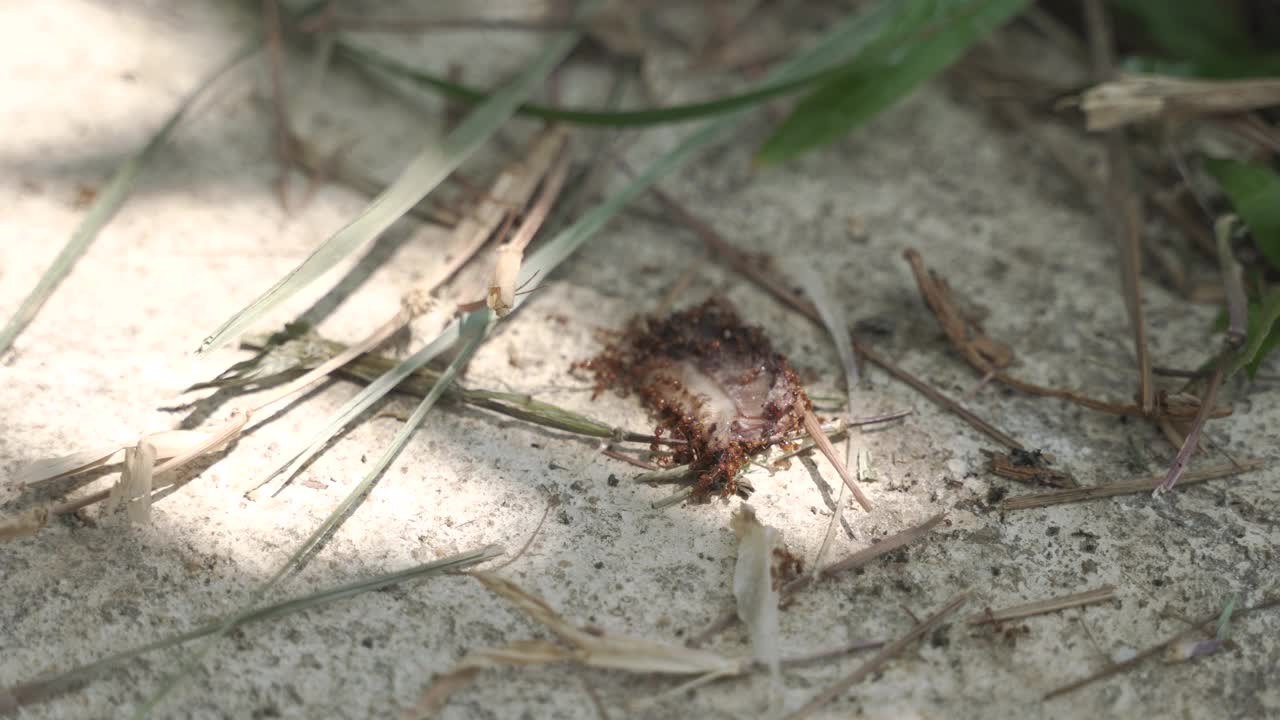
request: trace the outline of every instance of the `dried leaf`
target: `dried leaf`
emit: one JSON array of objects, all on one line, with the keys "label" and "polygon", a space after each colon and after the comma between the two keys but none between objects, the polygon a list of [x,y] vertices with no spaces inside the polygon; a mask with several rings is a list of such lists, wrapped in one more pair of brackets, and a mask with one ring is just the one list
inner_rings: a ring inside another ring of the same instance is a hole
[{"label": "dried leaf", "polygon": [[442,709],[452,694],[472,683],[480,670],[503,665],[529,665],[568,661],[591,667],[641,673],[726,676],[742,673],[750,663],[679,645],[628,636],[589,633],[572,626],[540,598],[524,590],[511,581],[490,573],[477,572],[471,574],[492,592],[509,601],[563,641],[565,645],[543,640],[518,641],[499,648],[482,649],[469,653],[450,671],[436,678],[416,706],[404,715],[410,718],[429,717]]},{"label": "dried leaf", "polygon": [[780,583],[774,572],[774,551],[782,546],[782,536],[779,530],[761,523],[751,505],[744,503],[732,517],[730,524],[739,542],[733,581],[733,589],[739,618],[747,627],[755,659],[768,668],[776,691],[781,690],[779,621]]},{"label": "dried leaf", "polygon": [[579,651],[574,659],[592,667],[670,674],[698,674],[710,672],[741,672],[742,663],[713,653],[691,649],[684,646],[621,635],[599,635],[586,632],[572,626],[542,600],[520,588],[510,581],[488,573],[473,573],[490,591],[512,602],[528,615]]}]

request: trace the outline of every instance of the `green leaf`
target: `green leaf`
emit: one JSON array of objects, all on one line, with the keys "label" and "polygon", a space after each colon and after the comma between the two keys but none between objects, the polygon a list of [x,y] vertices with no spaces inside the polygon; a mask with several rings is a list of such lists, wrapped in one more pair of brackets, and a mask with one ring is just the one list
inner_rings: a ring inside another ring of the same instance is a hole
[{"label": "green leaf", "polygon": [[1187,74],[1218,78],[1267,76],[1280,72],[1280,54],[1273,51],[1265,52],[1256,47],[1236,4],[1201,0],[1112,0],[1113,6],[1142,25],[1148,35],[1171,57],[1166,59]]},{"label": "green leaf", "polygon": [[897,4],[897,14],[877,41],[873,43],[846,69],[804,98],[755,154],[759,164],[776,163],[836,140],[904,97],[916,87],[961,57],[972,44],[1011,18],[1027,5],[1027,0],[903,0]]},{"label": "green leaf", "polygon": [[85,216],[52,264],[45,272],[0,333],[0,354],[8,349],[23,330],[33,319],[61,282],[128,198],[138,177],[197,99],[223,75],[233,67],[256,52],[261,45],[261,40],[254,40],[237,52],[197,85],[180,103],[173,113],[140,150],[121,165],[97,195]]},{"label": "green leaf", "polygon": [[1270,169],[1262,165],[1221,158],[1207,158],[1205,162],[1206,168],[1215,178],[1229,198],[1237,213],[1249,227],[1256,245],[1261,252],[1274,267],[1280,268],[1280,178]]},{"label": "green leaf", "polygon": [[556,35],[518,77],[472,110],[459,126],[445,137],[442,143],[430,141],[391,184],[381,193],[354,219],[318,247],[299,265],[278,281],[267,291],[229,319],[202,343],[196,354],[204,353],[219,347],[269,310],[315,280],[347,256],[377,237],[418,203],[504,124],[519,106],[563,60],[578,40],[578,33],[568,32]]}]

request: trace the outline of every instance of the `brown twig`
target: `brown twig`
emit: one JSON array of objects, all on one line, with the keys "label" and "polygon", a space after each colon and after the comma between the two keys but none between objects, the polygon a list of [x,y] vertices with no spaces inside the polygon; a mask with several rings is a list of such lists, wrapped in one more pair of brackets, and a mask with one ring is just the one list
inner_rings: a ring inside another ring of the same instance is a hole
[{"label": "brown twig", "polygon": [[[1162,475],[1118,482],[1105,485],[1065,489],[1033,495],[1015,497],[1004,500],[999,507],[1002,512],[1035,508],[1067,503],[1087,501],[1127,494],[1133,494],[1153,491],[1166,477]],[[1207,481],[1235,475],[1261,468],[1266,464],[1263,459],[1250,459],[1228,464],[1223,464],[1185,473],[1180,480],[1179,488]]]},{"label": "brown twig", "polygon": [[[921,294],[958,352],[976,370],[1013,389],[1029,394],[1066,400],[1078,405],[1109,414],[1134,417],[1147,417],[1157,414],[1190,420],[1196,411],[1179,405],[1170,405],[1162,401],[1149,412],[1140,406],[1096,399],[1072,390],[1048,387],[1024,381],[1009,375],[1001,369],[1013,355],[1004,344],[985,335],[973,321],[965,317],[955,304],[945,280],[924,265],[922,258],[916,250],[908,249],[903,254],[911,264]],[[1228,409],[1213,408],[1215,417],[1231,413]]]},{"label": "brown twig", "polygon": [[[686,225],[717,255],[729,266],[787,305],[821,326],[821,318],[816,308],[806,299],[793,291],[741,251],[734,247],[709,225],[660,190],[655,187],[650,190],[664,207]],[[855,352],[883,369],[895,378],[907,384],[935,403],[960,417],[976,429],[1009,448],[1023,448],[1022,444],[990,423],[965,408],[863,343],[850,331],[852,344]]]},{"label": "brown twig", "polygon": [[1158,485],[1154,492],[1158,493],[1171,490],[1182,475],[1193,453],[1197,450],[1202,429],[1209,418],[1220,385],[1224,375],[1223,365],[1228,356],[1224,356],[1211,375],[1201,402],[1200,410],[1195,417],[1163,482]]},{"label": "brown twig", "polygon": [[870,501],[849,473],[845,464],[838,456],[831,442],[827,437],[818,420],[811,410],[806,409],[804,413],[804,426],[815,445],[823,454],[835,469],[845,484],[853,494],[860,506],[867,512],[871,512],[873,507]]},{"label": "brown twig", "polygon": [[[1206,632],[1206,627],[1217,620],[1220,613],[1216,612],[1195,622],[1192,626],[1122,662],[1110,665],[1102,670],[1049,692],[1042,698],[1046,701],[1062,696],[1102,679],[1125,672],[1153,657],[1160,655],[1173,645],[1198,633]],[[1233,620],[1237,620],[1247,615],[1272,608],[1280,605],[1280,598],[1271,598],[1253,606],[1235,610],[1232,615]]]},{"label": "brown twig", "polygon": [[1100,588],[1050,599],[1027,603],[999,610],[986,610],[970,617],[968,623],[973,625],[1001,623],[1079,606],[1101,602],[1112,599],[1115,594],[1115,587],[1105,586]]},{"label": "brown twig", "polygon": [[810,715],[819,708],[833,700],[873,673],[878,671],[910,645],[920,639],[962,606],[967,599],[968,593],[962,592],[951,599],[946,605],[923,621],[916,624],[907,634],[886,646],[871,659],[852,673],[839,681],[815,697],[799,709],[787,715],[785,720],[799,720]]},{"label": "brown twig", "polygon": [[[1132,165],[1122,131],[1108,131],[1106,138],[1108,174],[1104,206],[1108,210],[1121,254],[1122,283],[1126,308],[1133,333],[1139,377],[1138,402],[1145,415],[1150,415],[1154,410],[1154,393],[1145,324],[1145,316],[1141,301],[1141,237],[1143,226],[1143,207],[1133,189]],[[1102,0],[1085,0],[1085,13],[1095,80],[1104,81],[1114,75],[1115,63],[1111,26]]]}]

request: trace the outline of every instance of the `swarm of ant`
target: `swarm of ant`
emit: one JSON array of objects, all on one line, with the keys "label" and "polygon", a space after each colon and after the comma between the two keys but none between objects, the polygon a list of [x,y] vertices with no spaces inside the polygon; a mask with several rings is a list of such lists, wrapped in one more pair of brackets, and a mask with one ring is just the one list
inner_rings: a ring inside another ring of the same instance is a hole
[{"label": "swarm of ant", "polygon": [[[598,392],[606,388],[637,395],[659,418],[654,434],[675,439],[672,463],[691,465],[696,473],[696,492],[702,497],[731,495],[738,490],[737,475],[753,455],[774,444],[794,438],[796,431],[805,430],[827,452],[818,436],[825,440],[812,413],[812,404],[788,360],[774,349],[761,328],[745,325],[726,301],[713,298],[695,307],[660,318],[640,318],[605,347],[601,355],[581,365],[595,374]],[[828,454],[843,478],[847,473],[840,461]]]}]

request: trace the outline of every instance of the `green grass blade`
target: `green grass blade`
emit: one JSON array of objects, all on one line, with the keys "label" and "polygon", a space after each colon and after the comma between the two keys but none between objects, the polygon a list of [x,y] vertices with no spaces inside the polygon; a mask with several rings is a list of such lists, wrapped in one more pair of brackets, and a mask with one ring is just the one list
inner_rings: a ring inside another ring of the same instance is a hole
[{"label": "green grass blade", "polygon": [[[554,122],[580,125],[622,128],[686,122],[756,105],[770,98],[795,92],[814,83],[834,76],[841,68],[827,68],[790,80],[763,84],[757,88],[742,93],[706,101],[637,110],[592,110],[556,107],[527,102],[516,108],[518,114]],[[338,50],[357,63],[394,75],[400,76],[420,86],[468,103],[479,103],[490,97],[488,93],[440,77],[371,50],[340,43]]]},{"label": "green grass blade", "polygon": [[[468,314],[463,320],[460,336],[463,345],[459,353],[442,374],[432,390],[424,397],[409,420],[401,429],[386,452],[357,485],[276,572],[253,593],[247,605],[251,607],[259,602],[286,576],[301,565],[310,555],[349,514],[371,489],[384,470],[403,448],[411,435],[485,338],[489,322],[490,312],[486,309]],[[215,643],[212,639],[195,651],[179,669],[162,682],[160,688],[137,711],[135,718],[145,718],[190,672],[205,656]],[[245,616],[252,613],[251,609],[231,616],[221,623],[214,635],[219,638]]]},{"label": "green grass blade", "polygon": [[1011,18],[1027,5],[1027,0],[900,0],[896,5],[898,13],[882,37],[871,45],[849,68],[816,89],[802,101],[757,151],[756,162],[763,164],[776,163],[836,140],[907,95],[920,84],[959,59],[972,44]]},{"label": "green grass blade", "polygon": [[1227,378],[1242,369],[1247,369],[1251,378],[1267,355],[1280,341],[1280,328],[1276,325],[1280,317],[1280,289],[1273,289],[1261,303],[1251,304],[1248,315],[1247,339],[1244,347],[1239,350],[1227,368],[1225,374]]},{"label": "green grass blade", "polygon": [[[308,610],[368,592],[439,574],[458,571],[502,555],[502,548],[491,545],[391,573],[379,575],[255,609],[238,617],[231,628],[276,618]],[[110,655],[99,660],[54,675],[0,690],[0,711],[16,709],[47,700],[80,687],[105,673],[149,652],[175,647],[219,631],[223,623],[211,623],[195,629]]]},{"label": "green grass blade", "polygon": [[307,444],[286,459],[279,467],[271,472],[269,477],[273,477],[284,470],[286,477],[291,477],[329,442],[332,437],[358,417],[410,375],[454,345],[459,336],[459,322],[453,322],[428,344],[373,381],[355,396],[348,401],[314,433],[306,440]]},{"label": "green grass blade", "polygon": [[167,120],[139,151],[123,163],[97,195],[85,216],[57,257],[0,332],[0,353],[6,351],[31,321],[103,229],[128,198],[138,177],[198,98],[229,70],[256,52],[261,46],[261,40],[254,40],[237,52],[200,82],[180,103]]},{"label": "green grass blade", "polygon": [[1230,200],[1237,213],[1249,227],[1257,247],[1275,268],[1280,268],[1280,177],[1266,166],[1222,158],[1206,158],[1205,167],[1218,182]]},{"label": "green grass blade", "polygon": [[322,275],[345,257],[375,238],[417,204],[507,121],[521,102],[561,63],[578,40],[578,33],[569,32],[558,34],[518,77],[472,110],[459,126],[448,135],[441,144],[430,142],[409,164],[402,173],[353,220],[314,250],[305,260],[254,301],[231,317],[202,343],[196,354],[204,353],[219,347],[270,309]]}]

